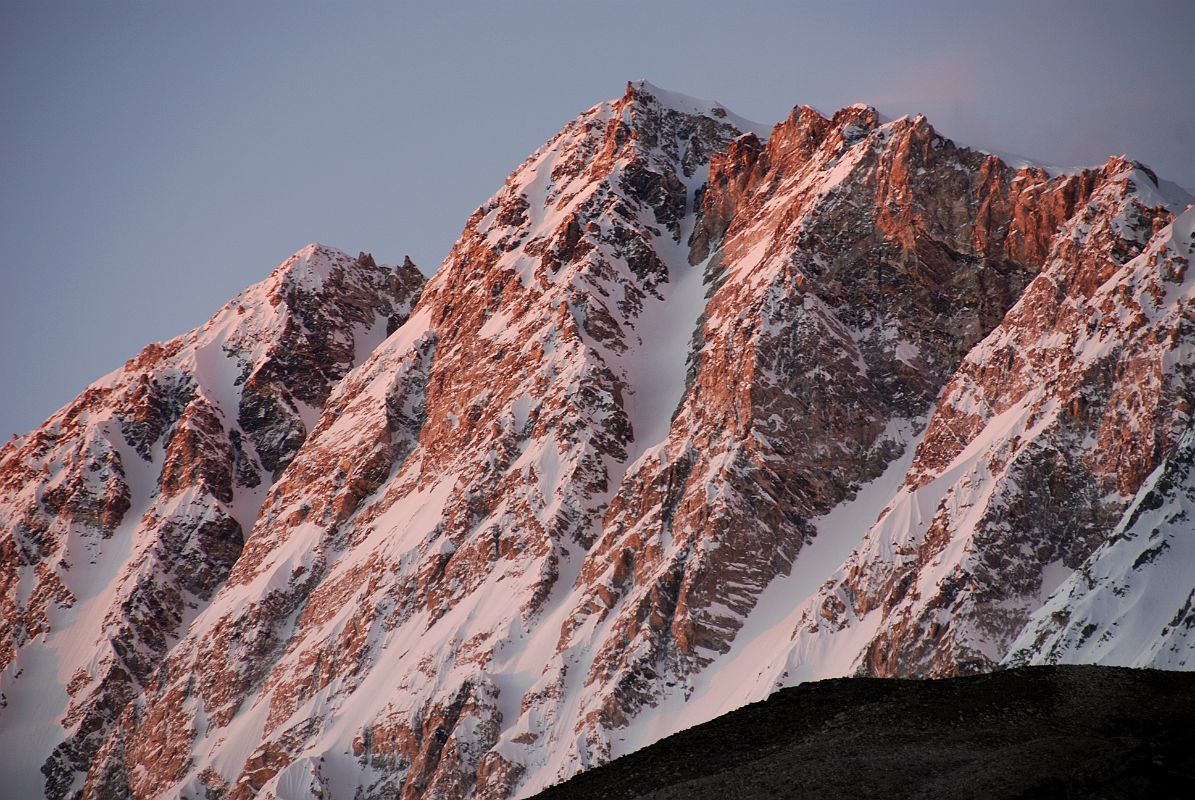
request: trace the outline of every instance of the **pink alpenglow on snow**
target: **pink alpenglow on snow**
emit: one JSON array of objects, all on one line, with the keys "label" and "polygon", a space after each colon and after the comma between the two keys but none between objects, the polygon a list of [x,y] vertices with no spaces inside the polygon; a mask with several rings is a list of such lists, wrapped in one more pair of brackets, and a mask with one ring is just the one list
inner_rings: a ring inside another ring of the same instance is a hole
[{"label": "pink alpenglow on snow", "polygon": [[0,757],[23,791],[55,797],[518,798],[791,684],[835,675],[952,676],[1023,663],[1074,661],[1190,668],[1190,552],[1182,520],[1190,510],[1193,307],[1191,199],[1138,163],[1117,157],[1090,169],[1053,169],[959,146],[920,116],[886,120],[865,104],[826,115],[803,105],[769,129],[711,103],[636,81],[620,98],[593,106],[532,154],[474,214],[433,278],[311,245],[190,334],[150,348],[0,454],[1,658]]}]

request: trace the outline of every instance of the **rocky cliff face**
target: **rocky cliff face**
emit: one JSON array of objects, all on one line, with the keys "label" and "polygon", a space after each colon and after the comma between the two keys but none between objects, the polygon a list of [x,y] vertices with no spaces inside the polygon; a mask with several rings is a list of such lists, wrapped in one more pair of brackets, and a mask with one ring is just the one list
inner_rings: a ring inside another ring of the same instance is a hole
[{"label": "rocky cliff face", "polygon": [[[601,517],[629,462],[666,423],[684,387],[684,360],[702,292],[699,274],[688,267],[684,242],[709,155],[742,133],[725,109],[689,109],[685,97],[665,102],[645,86],[583,114],[511,176],[505,188],[476,212],[444,266],[429,284],[412,319],[339,386],[321,423],[271,493],[225,592],[237,602],[216,601],[173,655],[141,718],[129,718],[120,758],[155,748],[164,735],[179,742],[178,759],[159,759],[155,772],[127,777],[138,792],[167,780],[245,797],[297,779],[343,792],[340,782],[367,778],[366,792],[410,796],[442,791],[510,794],[524,774],[523,752],[543,752],[538,736],[583,741],[566,715],[536,723],[534,732],[515,730],[524,696],[554,691],[539,674],[556,656],[562,614],[585,553],[601,531]],[[219,770],[221,745],[247,724],[257,747],[233,774]],[[378,682],[407,687],[377,703]],[[200,708],[206,725],[192,724]]]},{"label": "rocky cliff face", "polygon": [[[1004,656],[1009,663],[1094,663],[1190,670],[1194,664],[1191,641],[1195,620],[1195,592],[1189,568],[1195,555],[1192,516],[1195,505],[1195,432],[1191,417],[1193,401],[1191,336],[1195,333],[1195,286],[1189,269],[1195,253],[1195,214],[1189,210],[1156,236],[1131,269],[1113,277],[1101,292],[1101,314],[1136,329],[1122,348],[1119,362],[1134,367],[1142,400],[1131,400],[1118,416],[1116,429],[1103,438],[1122,465],[1115,475],[1129,470],[1132,479],[1157,462],[1155,470],[1136,490],[1112,532],[1033,615]],[[1110,472],[1115,462],[1103,463],[1101,472]],[[1108,337],[1102,336],[1091,345],[1102,347]]]},{"label": "rocky cliff face", "polygon": [[79,772],[87,770],[110,725],[149,679],[189,621],[209,602],[236,563],[267,486],[294,456],[335,383],[406,317],[424,282],[416,268],[379,268],[367,254],[355,259],[314,244],[280,265],[268,279],[237,296],[203,327],[165,343],[150,345],[122,368],[99,380],[35,432],[9,443],[0,454],[0,668],[4,670],[0,720],[8,771],[40,766],[23,763],[27,740],[58,743],[43,769],[49,796],[68,796]]},{"label": "rocky cliff face", "polygon": [[881,124],[873,109],[852,106],[827,119],[803,107],[774,129],[766,145],[746,135],[714,162],[692,255],[711,252],[706,268],[710,292],[695,345],[690,383],[665,442],[631,467],[604,520],[603,536],[590,552],[581,576],[583,598],[566,623],[566,635],[592,617],[609,629],[585,645],[598,655],[588,679],[593,726],[616,729],[673,683],[691,693],[688,677],[725,654],[764,587],[788,571],[814,533],[813,523],[881,473],[902,450],[965,353],[994,326],[1041,265],[1057,219],[1066,219],[1107,176],[1087,173],[1053,179],[1040,170],[1013,171],[994,157],[959,148],[941,137],[920,117]]},{"label": "rocky cliff face", "polygon": [[[313,344],[289,344],[286,364],[226,367],[223,393],[142,403],[120,417],[123,446],[89,455],[89,501],[75,516],[63,460],[12,480],[51,502],[64,537],[118,527],[140,497],[204,497],[152,516],[157,560],[136,559],[148,596],[137,608],[139,650],[103,634],[145,661],[93,704],[99,717],[54,754],[48,769],[54,792],[100,796],[514,797],[792,682],[840,674],[939,675],[993,668],[1066,574],[1113,546],[1120,516],[1190,423],[1189,232],[1146,168],[1123,160],[1059,175],[954,145],[920,117],[886,122],[862,105],[825,117],[803,106],[768,132],[720,107],[637,82],[618,100],[592,107],[531,156],[471,218],[444,264],[423,290],[413,269],[390,271],[330,258],[374,279],[294,312],[302,330],[339,330]],[[8,584],[28,640],[36,637],[38,598],[62,590],[33,563]],[[144,493],[122,472],[134,454],[157,470]],[[24,527],[5,552],[5,564],[20,562]],[[155,377],[152,358],[129,372]],[[336,323],[307,320],[324,308]]]},{"label": "rocky cliff face", "polygon": [[992,669],[1007,655],[1014,639],[1050,593],[1112,535],[1120,516],[1145,479],[1173,449],[1191,420],[1190,322],[1192,295],[1187,272],[1191,243],[1185,232],[1191,211],[1171,227],[1172,214],[1148,171],[1114,158],[1100,170],[1100,187],[1059,233],[1047,264],[999,326],[969,353],[944,390],[906,481],[860,546],[801,612],[779,681],[819,674],[832,664],[833,669],[880,675],[948,675]]},{"label": "rocky cliff face", "polygon": [[1191,508],[1195,498],[1192,483],[1193,438],[1189,429],[1176,449],[1139,491],[1112,535],[1035,612],[1007,652],[1006,661],[1015,665],[1026,663],[1105,663],[1129,666],[1156,665],[1185,671],[1192,667],[1191,631],[1195,626],[1195,588],[1190,588],[1189,570],[1192,543]]}]

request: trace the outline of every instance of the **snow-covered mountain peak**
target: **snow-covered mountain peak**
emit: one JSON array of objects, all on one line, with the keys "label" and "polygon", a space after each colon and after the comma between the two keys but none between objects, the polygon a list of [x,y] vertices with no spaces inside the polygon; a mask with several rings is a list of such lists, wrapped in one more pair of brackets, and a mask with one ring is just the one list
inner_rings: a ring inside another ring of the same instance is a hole
[{"label": "snow-covered mountain peak", "polygon": [[297,288],[307,292],[318,292],[325,282],[337,274],[348,280],[356,280],[355,272],[366,273],[373,268],[391,272],[392,267],[377,265],[371,255],[363,252],[354,257],[339,249],[318,243],[310,243],[279,264],[265,281],[250,288],[249,292],[260,286],[268,286],[276,290],[282,286]]},{"label": "snow-covered mountain peak", "polygon": [[[1154,471],[1191,419],[1191,217],[1177,219],[1152,172],[1126,159],[1058,175],[951,143],[922,116],[887,120],[863,103],[826,115],[800,105],[769,132],[713,104],[640,81],[578,116],[526,159],[476,212],[426,288],[412,263],[393,269],[313,243],[195,332],[147,350],[29,438],[0,453],[0,620],[0,664],[9,710],[0,709],[0,752],[27,738],[22,760],[47,765],[51,796],[277,797],[502,799],[522,795],[793,681],[845,673],[952,674],[996,665],[1026,620],[1107,535],[1142,481],[1184,487],[1161,512],[1173,528],[1132,541],[1150,552],[1181,552],[1191,444]],[[8,690],[22,669],[67,711],[61,727]],[[1117,590],[1122,572],[1148,554],[1121,547],[1084,575]],[[1073,641],[1049,620],[1029,641]],[[1166,641],[1185,664],[1186,634]],[[67,654],[66,630],[85,643]],[[1094,587],[1072,580],[1067,597]]]},{"label": "snow-covered mountain peak", "polygon": [[624,99],[651,104],[684,114],[707,117],[728,122],[744,132],[752,132],[763,138],[767,138],[769,127],[747,119],[735,113],[719,102],[706,100],[663,88],[644,80],[628,81]]},{"label": "snow-covered mountain peak", "polygon": [[1180,214],[1195,201],[1191,195],[1176,184],[1160,179],[1156,172],[1147,164],[1124,155],[1111,156],[1105,163],[1103,169],[1125,185],[1127,193],[1135,195],[1138,203],[1145,206],[1158,206],[1166,208],[1171,214]]},{"label": "snow-covered mountain peak", "polygon": [[[17,763],[29,758],[46,764],[48,794],[64,797],[76,789],[76,772],[85,769],[118,707],[155,672],[164,653],[230,573],[268,487],[287,465],[313,426],[332,387],[408,316],[424,281],[414,267],[393,269],[313,244],[280,264],[266,279],[240,293],[199,328],[161,344],[151,344],[123,366],[96,383],[37,430],[0,449],[0,551],[8,555],[0,563],[0,771],[11,777]],[[41,774],[32,783],[18,778],[4,788],[22,796],[41,795]]]}]

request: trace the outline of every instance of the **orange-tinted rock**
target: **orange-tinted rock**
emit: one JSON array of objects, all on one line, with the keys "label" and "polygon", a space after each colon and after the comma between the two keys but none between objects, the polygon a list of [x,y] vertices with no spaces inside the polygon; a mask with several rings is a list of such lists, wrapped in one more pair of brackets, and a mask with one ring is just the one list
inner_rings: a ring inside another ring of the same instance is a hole
[{"label": "orange-tinted rock", "polygon": [[[417,270],[381,268],[364,255],[356,261],[328,248],[310,246],[280,266],[269,280],[241,294],[201,328],[163,344],[150,345],[118,371],[96,383],[36,431],[0,450],[0,552],[11,555],[0,562],[0,669],[13,668],[21,648],[39,638],[69,638],[83,662],[59,665],[73,675],[63,716],[63,741],[45,764],[48,797],[66,796],[78,772],[88,768],[108,731],[156,671],[187,620],[213,596],[240,555],[246,526],[257,512],[256,488],[291,457],[306,436],[303,404],[317,411],[332,386],[381,335],[373,331],[405,319],[423,283]],[[60,611],[92,600],[95,592],[111,590],[111,605],[62,633],[50,622]],[[121,797],[119,768],[94,792]],[[179,753],[186,754],[186,738],[170,743]],[[96,575],[108,575],[109,586],[97,585]]]}]

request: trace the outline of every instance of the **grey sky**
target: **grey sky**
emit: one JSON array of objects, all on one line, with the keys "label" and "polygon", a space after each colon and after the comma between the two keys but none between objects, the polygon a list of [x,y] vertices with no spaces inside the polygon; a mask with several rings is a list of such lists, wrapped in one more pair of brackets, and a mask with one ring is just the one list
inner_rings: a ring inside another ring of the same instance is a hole
[{"label": "grey sky", "polygon": [[168,338],[199,324],[229,298],[310,240],[396,262],[408,253],[428,273],[439,264],[467,217],[526,155],[587,106],[621,93],[627,79],[644,77],[662,86],[722,102],[744,116],[770,124],[801,102],[828,111],[861,100],[891,116],[922,111],[940,131],[961,141],[1059,163],[1096,163],[1125,152],[1186,186],[1195,186],[1195,2],[729,2],[284,3],[280,2],[0,2],[0,435],[27,430],[150,341]]}]

